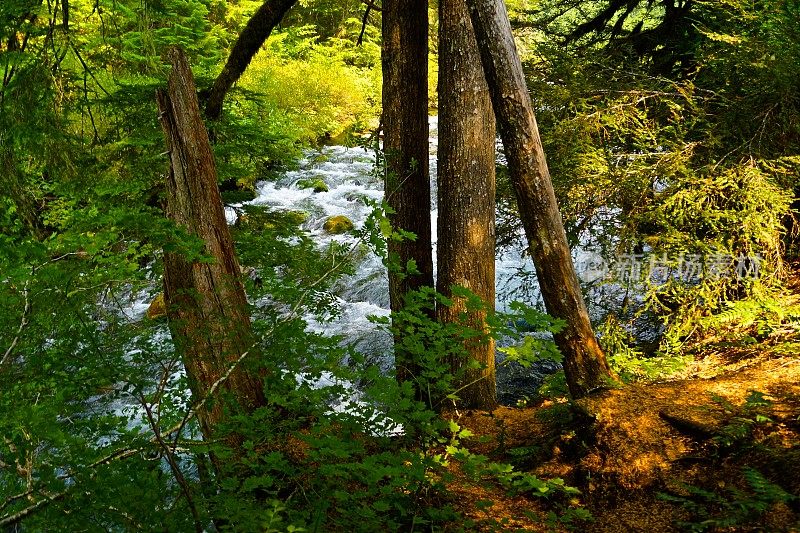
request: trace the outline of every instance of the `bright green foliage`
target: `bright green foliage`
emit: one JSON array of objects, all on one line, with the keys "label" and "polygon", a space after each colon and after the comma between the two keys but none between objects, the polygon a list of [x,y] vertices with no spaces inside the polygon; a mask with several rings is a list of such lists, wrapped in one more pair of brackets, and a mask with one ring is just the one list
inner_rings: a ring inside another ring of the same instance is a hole
[{"label": "bright green foliage", "polygon": [[[287,23],[294,26],[300,26],[304,24],[313,25],[321,38],[326,39],[336,38],[341,39],[348,39],[355,43],[360,28],[361,18],[363,14],[363,4],[358,0],[300,0],[298,4],[287,16]],[[373,31],[380,26],[379,12],[373,11],[371,22],[367,29]],[[357,23],[358,27],[353,26]]]},{"label": "bright green foliage", "polygon": [[754,428],[774,421],[766,414],[772,405],[771,401],[765,397],[763,392],[750,390],[743,405],[737,407],[733,405],[723,397],[712,394],[711,397],[713,401],[724,413],[729,418],[713,438],[713,442],[723,449],[729,449],[736,446],[747,445],[751,439]]},{"label": "bright green foliage", "polygon": [[600,344],[606,354],[609,363],[611,367],[623,381],[628,382],[640,379],[653,379],[671,375],[684,367],[691,360],[688,356],[677,354],[664,354],[648,357],[636,345],[635,340],[629,331],[624,328],[615,317],[609,315],[598,330]]},{"label": "bright green foliage", "polygon": [[[153,185],[165,163],[152,98],[158,57],[128,65],[123,57],[122,31],[139,40],[145,33],[153,46],[164,46],[154,25],[141,25],[144,12],[121,3],[69,2],[69,12],[60,4],[36,2],[3,3],[1,59],[4,75],[0,105],[0,240],[0,310],[0,376],[3,392],[0,403],[2,521],[35,502],[50,502],[25,523],[30,530],[81,529],[92,523],[97,529],[132,528],[154,518],[153,513],[167,501],[176,501],[173,485],[151,458],[155,449],[147,436],[128,424],[129,413],[117,408],[122,400],[132,405],[155,390],[151,374],[161,367],[167,376],[179,368],[172,349],[157,342],[159,325],[132,322],[121,314],[120,298],[149,284],[140,268],[162,247],[199,257],[199,247],[165,220],[153,200]],[[176,15],[173,26],[185,20],[199,46],[205,42],[202,4],[197,3]],[[164,515],[165,528],[187,529],[186,514]],[[163,396],[164,405],[185,401],[185,387],[176,387]],[[129,449],[127,460],[116,462],[114,452]],[[105,36],[99,31],[107,23]]]},{"label": "bright green foliage", "polygon": [[[310,15],[294,25],[288,24],[272,34],[262,50],[253,60],[227,99],[222,119],[212,126],[216,140],[215,151],[221,180],[242,187],[252,187],[257,180],[272,178],[275,170],[289,165],[301,156],[301,147],[329,140],[345,144],[366,130],[375,128],[380,96],[380,48],[375,42],[379,32],[374,25],[367,25],[363,45],[355,45],[361,24],[347,18],[332,36],[312,22],[318,18]],[[258,3],[243,2],[241,6],[231,8],[236,26],[243,24],[239,17],[257,7]],[[293,9],[289,20],[296,20],[298,11]]]},{"label": "bright green foliage", "polygon": [[[550,336],[544,336],[540,334],[524,335],[521,344],[498,348],[498,350],[506,355],[506,361],[515,362],[527,367],[541,360],[552,360],[560,363],[564,359]],[[496,323],[504,320],[508,323],[517,323],[524,324],[525,328],[535,332],[555,334],[561,331],[566,323],[562,320],[556,319],[536,309],[525,305],[519,302],[512,302],[509,307],[512,313],[508,315],[503,314],[494,317],[495,327],[499,327]]]},{"label": "bright green foliage", "polygon": [[451,305],[452,301],[428,287],[424,287],[419,291],[408,293],[404,310],[393,313],[392,318],[385,317],[375,318],[376,322],[389,328],[395,338],[395,353],[400,354],[410,362],[419,366],[419,373],[413,376],[414,387],[419,390],[423,399],[431,409],[440,410],[448,405],[448,395],[457,393],[452,390],[458,376],[451,374],[450,359],[455,358],[466,358],[465,341],[472,339],[480,339],[486,335],[482,331],[449,323],[442,324],[430,318],[434,313],[435,305]]},{"label": "bright green foliage", "polygon": [[[335,247],[319,252],[312,240],[297,231],[298,217],[268,219],[236,232],[241,262],[259,270],[250,290],[296,306],[287,318],[284,307],[259,307],[254,325],[268,354],[276,355],[270,366],[287,372],[271,385],[275,405],[289,405],[298,416],[283,428],[270,411],[236,423],[259,447],[253,454],[253,474],[242,487],[215,487],[208,470],[208,445],[198,441],[182,367],[163,324],[121,314],[131,296],[159,285],[161,249],[202,259],[202,247],[163,218],[161,193],[167,162],[153,94],[167,79],[161,55],[168,45],[180,44],[187,50],[200,87],[207,86],[225,58],[224,44],[232,43],[226,11],[235,18],[239,7],[216,1],[195,0],[68,2],[25,1],[0,4],[0,65],[4,75],[0,92],[0,405],[0,523],[13,523],[18,512],[37,506],[23,524],[27,530],[193,530],[219,517],[240,520],[242,530],[287,528],[312,522],[309,501],[283,502],[292,490],[305,467],[290,464],[279,450],[259,448],[317,419],[336,422],[325,414],[337,392],[296,386],[295,373],[320,376],[321,368],[335,367],[350,354],[338,341],[305,334],[301,313],[331,311],[330,285],[350,267],[347,250]],[[246,184],[291,161],[308,135],[284,135],[279,117],[253,116],[235,107],[214,130],[221,181]],[[331,494],[349,479],[372,476],[377,469],[358,466],[365,453],[349,449],[340,438],[335,445],[320,446],[319,453],[353,460],[334,476],[320,475],[307,487]],[[392,487],[426,482],[426,465],[407,469],[404,456],[376,454],[371,465],[389,464]],[[342,114],[319,117],[300,126],[324,132],[347,128],[349,119]],[[342,54],[331,44],[330,60],[314,66],[333,69],[345,89],[353,71],[342,65]],[[372,514],[376,523],[419,511],[419,506],[388,504]],[[386,501],[404,493],[383,483],[364,483]],[[294,77],[283,82],[304,85],[319,81]],[[318,509],[313,520],[326,521],[326,509]],[[155,435],[175,443],[174,448],[161,445]],[[355,425],[364,433],[363,408]],[[165,458],[173,458],[178,470],[169,467]],[[273,83],[274,92],[290,90]],[[185,429],[174,432],[185,417]],[[366,494],[358,501],[373,503]]]},{"label": "bright green foliage", "polygon": [[[201,259],[199,247],[153,215],[148,220],[146,238],[121,248],[116,234],[82,233],[65,242],[66,230],[58,243],[82,247],[82,252],[53,258],[37,243],[2,249],[7,283],[1,294],[3,308],[15,311],[3,316],[3,334],[24,330],[10,360],[1,365],[5,393],[0,400],[1,461],[17,467],[0,471],[4,507],[0,520],[10,519],[30,506],[27,493],[42,506],[23,522],[31,530],[80,529],[90,522],[102,529],[187,531],[211,526],[241,530],[401,530],[459,520],[457,514],[445,504],[439,504],[447,474],[440,452],[457,453],[468,432],[455,431],[432,409],[451,396],[448,358],[462,352],[463,340],[486,334],[450,325],[445,328],[428,317],[430,296],[448,304],[440,295],[423,295],[391,325],[406,333],[404,346],[426,356],[420,377],[430,394],[427,404],[415,401],[411,384],[402,385],[369,365],[344,340],[308,333],[303,317],[310,312],[323,318],[335,313],[331,289],[361,251],[362,242],[348,248],[336,243],[322,250],[297,226],[303,217],[246,206],[233,230],[241,264],[257,274],[247,287],[250,298],[261,303],[251,310],[263,360],[249,362],[274,370],[263,382],[270,405],[247,416],[233,415],[219,435],[232,431],[244,439],[240,450],[227,449],[221,442],[201,442],[189,405],[188,384],[162,323],[119,315],[129,292],[150,285],[137,264],[161,244]],[[560,483],[514,474],[515,490],[559,490]],[[208,453],[238,466],[242,474],[236,478],[215,478]],[[382,242],[377,215],[362,237]],[[473,305],[485,305],[471,295],[458,292]],[[26,261],[37,265],[34,272],[18,266]]]},{"label": "bright green foliage", "polygon": [[[676,493],[660,493],[659,498],[683,506],[691,515],[691,520],[679,523],[679,527],[688,531],[710,531],[726,528],[742,529],[749,527],[763,527],[766,516],[777,507],[797,501],[797,496],[789,493],[781,486],[772,482],[755,468],[745,467],[741,471],[741,479],[732,480],[730,484],[722,483],[712,489],[682,484]],[[750,391],[744,403],[738,406],[719,395],[711,396],[717,410],[721,410],[727,419],[711,440],[719,454],[757,448],[762,445],[754,439],[754,429],[761,428],[763,433],[773,421],[767,414],[772,408],[772,403],[761,391]]]},{"label": "bright green foliage", "polygon": [[800,328],[800,305],[791,299],[770,293],[755,292],[750,299],[728,302],[720,312],[699,321],[699,325],[706,330],[715,332],[721,337],[733,340],[738,339],[752,343],[763,340],[776,333],[797,332]]},{"label": "bright green foliage", "polygon": [[[355,232],[362,240],[353,247],[334,242],[321,250],[300,227],[307,215],[244,206],[233,230],[240,262],[251,273],[246,280],[262,360],[241,363],[270,369],[263,382],[271,406],[246,417],[232,414],[227,430],[243,437],[240,450],[200,440],[181,363],[163,323],[122,314],[132,296],[158,292],[164,250],[207,261],[201,244],[167,222],[162,213],[166,157],[153,94],[168,75],[160,57],[168,46],[180,44],[188,53],[201,90],[210,86],[238,32],[261,0],[178,0],[3,0],[0,4],[0,452],[0,528],[32,508],[20,527],[32,531],[136,530],[351,531],[434,530],[460,519],[444,498],[448,461],[457,461],[512,491],[552,501],[552,528],[589,518],[572,500],[576,489],[463,452],[470,433],[436,414],[457,396],[449,359],[464,356],[463,341],[486,339],[487,332],[432,321],[432,306],[451,303],[431,290],[412,295],[404,312],[376,321],[399,339],[399,348],[422,365],[416,379],[425,401],[366,362],[344,339],[309,333],[304,316],[335,317],[334,287],[369,245],[395,270],[386,254],[386,239],[414,238],[391,228],[380,208]],[[667,326],[662,352],[681,352],[693,335],[710,330],[761,339],[782,328],[797,328],[799,311],[776,296],[793,239],[786,216],[798,188],[800,41],[796,0],[697,2],[696,31],[685,43],[689,69],[656,73],[656,57],[631,55],[600,40],[565,46],[545,34],[525,1],[510,2],[513,15],[525,25],[522,44],[548,156],[572,241],[591,229],[610,254],[645,248],[650,258],[721,254],[732,259],[722,269],[736,269],[735,257],[762,254],[759,281],[707,276],[648,285],[645,312]],[[233,90],[212,132],[219,173],[231,204],[247,199],[241,192],[294,162],[306,145],[328,139],[342,142],[376,126],[380,96],[379,13],[373,12],[357,46],[364,6],[359,0],[302,0]],[[747,471],[748,492],[696,492],[685,503],[705,527],[743,523],[789,497],[754,471]],[[505,349],[508,359],[525,365],[560,357],[549,336],[563,325],[521,305],[510,315],[493,314],[490,335],[516,338],[519,344]],[[615,368],[628,378],[665,372],[675,358],[643,360],[623,324],[608,322],[601,339]],[[731,446],[763,419],[761,399],[756,394],[719,439]],[[236,477],[216,477],[209,454],[242,468]],[[563,34],[580,22],[572,12],[549,22]],[[652,28],[662,14],[639,9],[630,18]],[[473,310],[487,305],[465,291],[454,291]],[[523,323],[534,331],[521,338],[516,326]],[[551,1],[540,13],[559,8]]]},{"label": "bright green foliage", "polygon": [[[545,500],[551,508],[544,522],[554,530],[563,528],[580,530],[593,520],[591,513],[583,507],[578,499],[581,493],[577,488],[567,485],[562,478],[543,480],[533,474],[515,470],[512,465],[492,462],[486,456],[473,454],[465,450],[458,450],[453,453],[462,460],[464,472],[475,480],[496,481],[506,489],[510,495],[524,495]],[[485,508],[491,508],[491,502],[486,502]],[[494,524],[490,516],[489,525]]]},{"label": "bright green foliage", "polygon": [[[249,115],[254,114],[284,136],[308,143],[324,138],[336,138],[349,131],[359,132],[367,129],[380,101],[380,86],[375,77],[379,72],[379,50],[373,49],[371,56],[361,47],[356,47],[348,40],[336,39],[321,45],[316,44],[318,38],[313,27],[302,27],[272,36],[261,54],[257,55],[239,82],[240,86],[253,94],[248,100],[250,107],[242,100],[243,111]],[[355,31],[350,27],[348,35]]]},{"label": "bright green foliage", "polygon": [[[682,352],[703,334],[696,323],[725,309],[731,302],[755,296],[762,299],[781,289],[787,248],[792,251],[796,237],[790,215],[797,190],[800,115],[798,86],[800,47],[797,31],[798,3],[792,0],[757,2],[692,2],[690,15],[667,33],[650,32],[647,42],[636,40],[668,19],[660,3],[632,2],[600,26],[580,26],[598,16],[608,3],[591,3],[579,9],[558,0],[543,4],[539,12],[523,1],[512,5],[518,24],[525,28],[523,54],[549,164],[570,240],[601,246],[609,265],[635,254],[642,269],[636,279],[614,279],[629,284],[633,293],[646,293],[634,316],[665,325],[661,352]],[[745,258],[759,258],[759,276],[756,281],[736,276]],[[659,266],[658,276],[650,277],[650,265]],[[513,205],[501,200],[501,208],[514,212]],[[501,176],[500,192],[510,193]],[[700,264],[688,273],[687,263]],[[514,231],[501,227],[500,235]]]}]

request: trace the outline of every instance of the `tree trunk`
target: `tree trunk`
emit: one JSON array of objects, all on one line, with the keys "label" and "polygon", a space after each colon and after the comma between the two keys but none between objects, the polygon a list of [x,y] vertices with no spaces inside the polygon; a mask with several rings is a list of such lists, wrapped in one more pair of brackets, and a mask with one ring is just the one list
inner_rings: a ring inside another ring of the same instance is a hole
[{"label": "tree trunk", "polygon": [[564,367],[569,389],[573,397],[578,398],[607,385],[614,377],[593,332],[572,261],[565,232],[545,159],[533,109],[503,0],[467,0],[506,155],[520,213],[548,313],[567,322],[566,328],[554,338],[564,357]]},{"label": "tree trunk", "polygon": [[[393,228],[410,232],[416,235],[416,239],[399,241],[390,239],[388,244],[390,261],[400,267],[402,271],[390,267],[389,282],[391,309],[397,311],[403,308],[406,293],[424,286],[433,287],[433,268],[431,244],[430,193],[428,154],[428,93],[427,71],[428,51],[428,8],[426,0],[385,0],[382,9],[383,122],[385,163],[385,190],[386,200],[394,213],[389,217]],[[396,353],[398,380],[410,379],[417,375],[415,363]],[[405,275],[405,268],[412,259],[419,274]]]},{"label": "tree trunk", "polygon": [[282,19],[288,10],[295,4],[297,0],[266,0],[262,6],[254,13],[239,36],[223,69],[216,79],[210,91],[205,108],[207,118],[211,120],[217,120],[221,114],[224,98],[231,87],[239,78],[245,70],[254,56],[269,37],[273,29]]},{"label": "tree trunk", "polygon": [[178,253],[164,252],[164,286],[168,320],[176,347],[182,357],[195,401],[203,401],[198,411],[198,418],[203,435],[209,439],[223,418],[225,409],[235,407],[251,410],[265,404],[261,380],[256,372],[248,372],[244,354],[255,352],[245,293],[240,278],[240,270],[234,251],[233,243],[224,214],[211,147],[200,113],[194,80],[184,53],[177,47],[167,52],[172,68],[167,91],[160,90],[157,95],[161,122],[170,156],[170,169],[167,180],[167,216],[187,232],[198,237],[204,244],[204,254],[211,257],[212,261],[189,259]]},{"label": "tree trunk", "polygon": [[[481,66],[476,39],[464,0],[439,0],[439,109],[437,291],[450,297],[452,285],[466,287],[493,308],[495,297],[495,122],[488,89]],[[468,341],[466,348],[469,356],[484,368],[466,370],[458,384],[461,407],[490,409],[496,406],[495,349],[493,340],[482,342]],[[459,316],[467,310],[463,299],[456,299],[451,307],[439,306],[436,314],[441,322],[462,324],[486,332],[486,313],[471,311],[463,323]],[[468,361],[461,359],[451,362],[456,374]]]}]

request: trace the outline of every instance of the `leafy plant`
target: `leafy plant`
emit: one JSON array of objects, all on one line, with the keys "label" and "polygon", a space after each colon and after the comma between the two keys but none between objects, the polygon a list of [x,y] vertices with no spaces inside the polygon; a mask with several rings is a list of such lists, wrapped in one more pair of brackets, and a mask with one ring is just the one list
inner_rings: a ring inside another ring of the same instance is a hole
[{"label": "leafy plant", "polygon": [[757,426],[771,423],[772,419],[764,413],[771,407],[772,403],[761,391],[750,391],[742,406],[736,407],[723,397],[712,393],[712,399],[730,418],[713,439],[720,446],[727,448],[746,442],[751,437],[753,429]]},{"label": "leafy plant", "polygon": [[685,496],[679,496],[671,494],[659,493],[659,497],[663,500],[681,505],[694,515],[694,521],[680,522],[678,526],[690,531],[701,532],[721,528],[741,527],[753,524],[762,518],[775,504],[792,502],[797,497],[787,493],[784,489],[768,480],[757,470],[747,467],[741,472],[748,487],[746,491],[729,486],[722,493],[684,484]]},{"label": "leafy plant", "polygon": [[638,349],[632,335],[613,316],[609,315],[599,329],[600,343],[613,370],[625,381],[633,381],[639,379],[653,379],[663,376],[672,374],[685,366],[688,358],[679,354],[657,354],[648,356]]}]

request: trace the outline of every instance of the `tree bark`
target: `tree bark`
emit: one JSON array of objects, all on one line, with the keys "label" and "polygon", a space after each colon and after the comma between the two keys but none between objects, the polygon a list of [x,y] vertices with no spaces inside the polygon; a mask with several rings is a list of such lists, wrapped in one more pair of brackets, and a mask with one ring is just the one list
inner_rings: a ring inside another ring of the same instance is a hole
[{"label": "tree bark", "polygon": [[[396,312],[403,308],[406,293],[424,286],[433,287],[433,267],[431,243],[430,190],[428,155],[428,84],[427,80],[428,42],[428,5],[426,0],[386,0],[382,7],[383,122],[385,163],[385,191],[386,201],[394,212],[389,216],[393,229],[411,232],[416,235],[415,240],[388,240],[389,260],[401,269],[390,267],[389,282],[391,309]],[[415,362],[405,360],[402,354],[396,353],[398,380],[412,379],[417,373]],[[420,274],[406,275],[405,268],[412,259]]]},{"label": "tree bark", "polygon": [[255,55],[270,35],[272,30],[282,19],[288,10],[295,4],[297,0],[265,0],[264,4],[254,13],[239,36],[222,71],[215,80],[208,97],[205,109],[207,118],[211,120],[217,120],[221,114],[223,102],[228,91],[243,73]]},{"label": "tree bark", "polygon": [[198,418],[204,437],[210,438],[225,415],[225,409],[235,407],[250,410],[265,404],[262,382],[257,373],[246,370],[244,354],[250,353],[253,360],[255,350],[244,290],[230,232],[224,214],[211,147],[200,113],[194,80],[185,54],[177,47],[167,52],[172,68],[167,91],[160,90],[157,94],[161,122],[170,156],[170,169],[167,179],[167,216],[187,232],[198,237],[204,243],[204,252],[212,261],[189,259],[178,253],[164,252],[164,288],[168,320],[176,347],[182,357],[195,401],[204,401],[198,410]]},{"label": "tree bark", "polygon": [[[476,39],[464,0],[439,0],[439,100],[437,291],[451,298],[453,285],[465,287],[478,296],[493,309],[495,296],[495,121],[488,88],[481,66]],[[457,385],[460,407],[490,409],[496,406],[495,347],[492,339],[480,342],[476,339],[467,342],[465,347],[470,359],[478,362],[483,368],[465,370]],[[455,299],[453,305],[437,307],[437,318],[444,323],[460,323],[480,331],[487,331],[485,311],[469,311],[465,322],[459,317],[467,311],[464,299]],[[453,372],[458,373],[470,361],[460,358],[452,362]]]},{"label": "tree bark", "polygon": [[593,332],[574,268],[566,236],[546,162],[531,101],[503,0],[467,0],[480,51],[481,58],[506,155],[520,213],[548,314],[566,320],[567,326],[554,338],[564,357],[564,368],[570,392],[577,399],[607,385],[614,377]]}]

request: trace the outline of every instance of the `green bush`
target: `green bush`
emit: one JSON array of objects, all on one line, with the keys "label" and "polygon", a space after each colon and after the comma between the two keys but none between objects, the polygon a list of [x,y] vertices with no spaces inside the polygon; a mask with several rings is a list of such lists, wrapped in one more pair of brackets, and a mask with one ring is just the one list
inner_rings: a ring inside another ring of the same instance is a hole
[{"label": "green bush", "polygon": [[338,138],[348,131],[362,131],[373,125],[380,99],[380,86],[377,82],[375,68],[362,68],[347,64],[341,52],[335,49],[314,46],[314,34],[303,35],[303,41],[308,43],[308,50],[296,56],[283,53],[292,34],[282,33],[272,36],[263,51],[256,56],[238,83],[242,89],[259,95],[257,102],[253,102],[253,112],[266,123],[278,123],[282,134],[303,143],[315,143],[324,138]]}]

